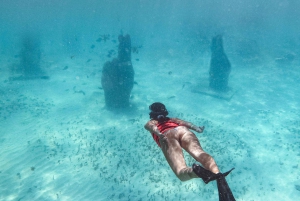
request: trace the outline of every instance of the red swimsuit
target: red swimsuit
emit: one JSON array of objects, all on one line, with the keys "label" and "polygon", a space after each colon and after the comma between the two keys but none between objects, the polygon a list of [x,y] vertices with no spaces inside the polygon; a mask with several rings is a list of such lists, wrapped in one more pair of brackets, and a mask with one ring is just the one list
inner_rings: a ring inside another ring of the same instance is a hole
[{"label": "red swimsuit", "polygon": [[[167,120],[167,121],[160,123],[159,122],[157,126],[159,131],[163,134],[167,131],[175,128],[179,126],[180,125],[176,123],[171,121],[172,120]],[[152,136],[154,140],[160,148],[159,138],[158,136],[152,133]]]}]

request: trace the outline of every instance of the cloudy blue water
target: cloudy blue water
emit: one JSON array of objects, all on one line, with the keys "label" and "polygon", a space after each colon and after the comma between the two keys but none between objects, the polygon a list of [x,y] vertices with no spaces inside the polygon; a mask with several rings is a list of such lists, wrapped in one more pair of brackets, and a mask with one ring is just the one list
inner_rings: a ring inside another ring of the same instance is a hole
[{"label": "cloudy blue water", "polygon": [[[299,172],[300,158],[300,20],[300,0],[270,0],[262,1],[218,0],[190,1],[176,0],[130,0],[126,1],[116,0],[51,0],[47,1],[35,0],[0,0],[0,200],[193,200],[218,200],[216,183],[205,184],[196,179],[182,183],[178,180],[169,167],[158,147],[143,127],[148,119],[148,105],[159,100],[166,104],[171,116],[175,116],[206,127],[205,133],[197,135],[204,149],[214,157],[223,172],[235,167],[227,180],[237,200],[298,200],[300,196],[300,176]],[[108,110],[105,106],[101,77],[103,64],[117,56],[118,38],[119,34],[130,34],[132,43],[132,62],[135,73],[135,81],[130,100],[130,108],[122,110]],[[212,37],[218,34],[223,36],[225,51],[232,65],[229,85],[235,93],[229,101],[198,93],[200,88],[207,85],[210,56],[210,45]],[[32,64],[40,66],[28,72],[22,72],[19,68],[24,60],[24,46],[32,52]],[[187,165],[192,165],[195,161],[185,153]],[[39,79],[19,79],[29,74]]]}]

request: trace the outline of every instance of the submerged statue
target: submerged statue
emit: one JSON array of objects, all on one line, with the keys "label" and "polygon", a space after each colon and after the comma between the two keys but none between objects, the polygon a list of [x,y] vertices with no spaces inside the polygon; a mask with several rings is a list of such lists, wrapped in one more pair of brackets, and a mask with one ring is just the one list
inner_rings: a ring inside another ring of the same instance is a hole
[{"label": "submerged statue", "polygon": [[22,46],[20,54],[21,59],[20,66],[23,72],[22,72],[25,77],[32,77],[41,76],[42,72],[42,71],[40,67],[41,54],[40,45],[39,41],[32,37],[27,35],[22,40]]},{"label": "submerged statue", "polygon": [[106,62],[103,67],[101,81],[102,87],[104,91],[105,97],[105,103],[108,108],[124,108],[129,106],[130,94],[134,84],[134,70],[131,61],[131,40],[129,35],[119,35],[118,59],[117,57],[111,61]]},{"label": "submerged statue", "polygon": [[223,44],[222,36],[220,35],[216,35],[218,36],[213,37],[211,47],[211,57],[209,75],[209,87],[215,91],[220,92],[224,92],[228,91],[228,80],[231,69],[231,65],[224,51]]},{"label": "submerged statue", "polygon": [[13,75],[13,77],[10,77],[10,80],[18,80],[39,79],[49,79],[49,78],[44,72],[41,67],[40,62],[41,64],[41,53],[40,42],[35,35],[27,34],[26,34],[22,37],[21,42],[20,59],[20,63],[17,65],[15,69],[12,69],[12,73],[18,75]]}]

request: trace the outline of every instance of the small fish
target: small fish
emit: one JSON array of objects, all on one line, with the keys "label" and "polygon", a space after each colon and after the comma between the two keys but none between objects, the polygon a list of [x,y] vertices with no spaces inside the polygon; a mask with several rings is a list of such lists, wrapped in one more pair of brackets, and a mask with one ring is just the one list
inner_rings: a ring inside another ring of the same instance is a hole
[{"label": "small fish", "polygon": [[142,47],[141,45],[139,46],[132,46],[131,49],[132,53],[134,53],[138,54],[139,53],[139,49],[143,48]]},{"label": "small fish", "polygon": [[171,99],[177,97],[175,96],[172,96],[168,97],[168,99]]},{"label": "small fish", "polygon": [[69,69],[68,68],[68,66],[66,66],[62,69],[65,70]]},{"label": "small fish", "polygon": [[134,80],[134,84],[138,85],[139,84],[135,81]]},{"label": "small fish", "polygon": [[89,59],[85,62],[89,63],[91,60],[92,59]]},{"label": "small fish", "polygon": [[85,92],[81,90],[76,92],[76,93],[80,93],[84,95],[85,95]]},{"label": "small fish", "polygon": [[172,73],[172,71],[169,71],[168,74],[171,75]]},{"label": "small fish", "polygon": [[91,47],[89,48],[94,49],[95,47],[95,45],[91,45]]},{"label": "small fish", "polygon": [[133,53],[134,53],[138,54],[139,52],[139,51],[137,47],[133,47],[131,48],[132,52]]},{"label": "small fish", "polygon": [[110,35],[108,34],[102,34],[104,35],[100,35],[100,36],[97,40],[97,42],[101,42],[103,40],[105,42],[110,39]]},{"label": "small fish", "polygon": [[134,60],[139,61],[138,57],[137,59]]},{"label": "small fish", "polygon": [[39,78],[43,79],[47,79],[46,80],[51,78],[48,76],[42,76]]},{"label": "small fish", "polygon": [[76,56],[73,55],[69,57],[71,58],[72,59]]}]

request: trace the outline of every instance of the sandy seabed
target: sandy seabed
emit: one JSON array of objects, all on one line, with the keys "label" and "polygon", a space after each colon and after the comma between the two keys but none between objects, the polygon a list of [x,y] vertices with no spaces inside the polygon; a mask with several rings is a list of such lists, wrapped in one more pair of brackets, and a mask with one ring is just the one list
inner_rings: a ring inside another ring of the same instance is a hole
[{"label": "sandy seabed", "polygon": [[[49,61],[44,63],[46,72],[50,76],[49,80],[26,80],[9,81],[9,67],[13,61],[1,56],[2,70],[0,88],[1,99],[0,114],[0,200],[133,200],[219,200],[215,181],[205,185],[200,178],[182,183],[178,180],[169,167],[162,154],[150,135],[143,127],[149,118],[148,106],[153,102],[160,101],[166,104],[171,116],[175,116],[206,127],[205,132],[197,135],[204,149],[214,157],[222,171],[226,171],[235,166],[235,170],[226,178],[237,200],[243,201],[272,200],[297,200],[300,195],[299,153],[300,141],[300,110],[299,65],[295,63],[288,66],[279,66],[272,59],[253,65],[236,65],[233,59],[229,85],[236,91],[230,102],[193,92],[193,88],[202,85],[208,78],[209,55],[199,58],[170,52],[164,57],[148,57],[141,52],[138,60],[133,59],[136,83],[132,92],[130,109],[110,111],[105,108],[104,95],[101,85],[101,69],[105,60],[100,61],[96,57],[86,58],[75,57]],[[185,153],[187,165],[191,165],[196,161]]]}]

